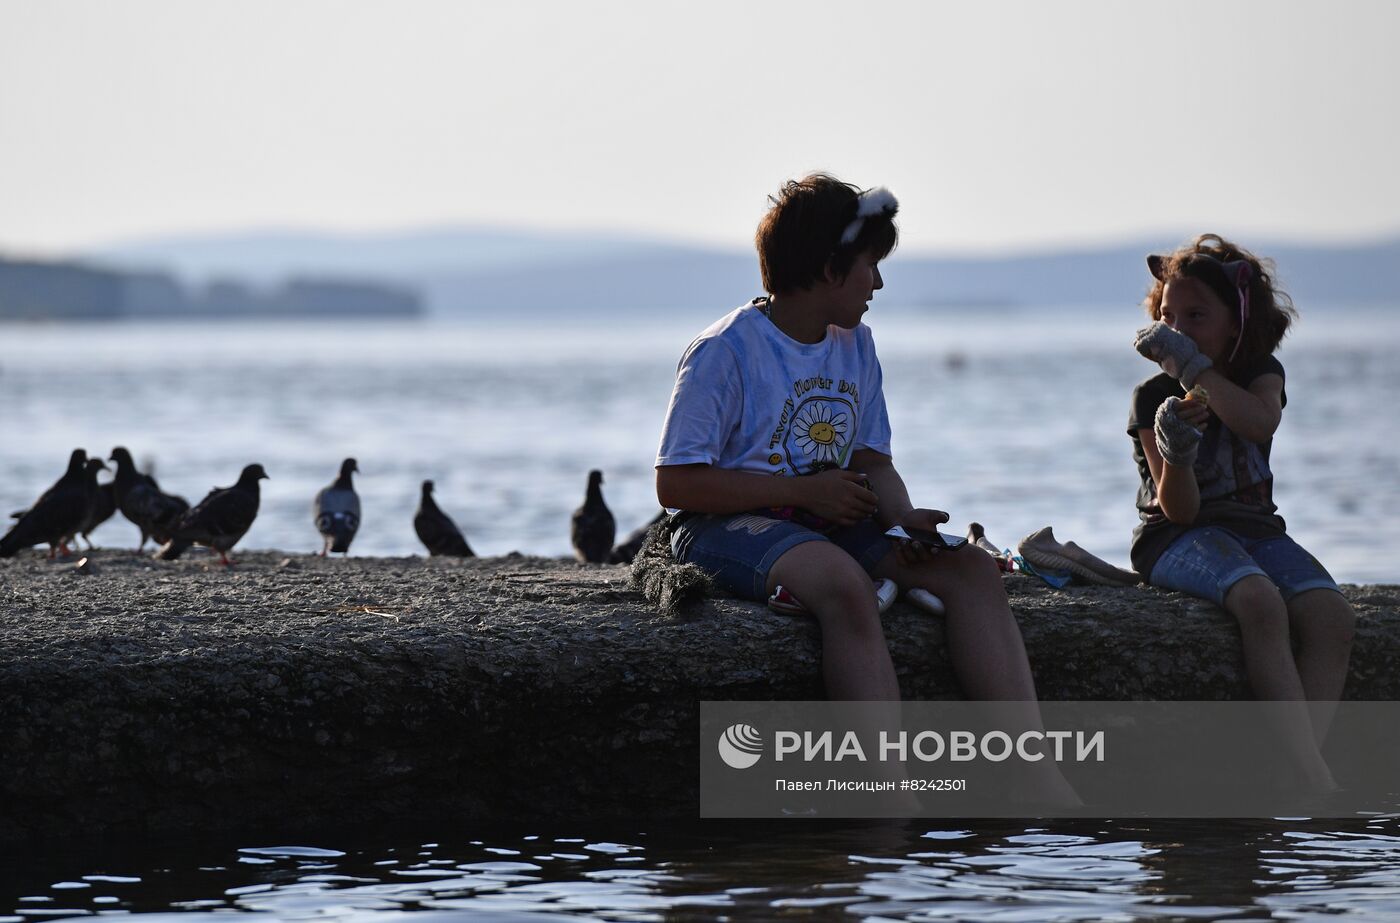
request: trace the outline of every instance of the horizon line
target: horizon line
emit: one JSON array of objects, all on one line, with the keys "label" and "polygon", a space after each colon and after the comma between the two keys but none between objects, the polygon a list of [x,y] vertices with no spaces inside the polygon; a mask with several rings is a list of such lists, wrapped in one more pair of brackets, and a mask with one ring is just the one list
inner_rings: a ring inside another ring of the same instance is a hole
[{"label": "horizon line", "polygon": [[[417,225],[377,228],[336,228],[319,225],[269,224],[231,226],[221,229],[157,232],[72,247],[31,247],[0,239],[0,259],[66,262],[83,262],[121,257],[121,251],[184,244],[214,244],[261,238],[290,237],[317,238],[343,244],[402,241],[409,238],[460,233],[494,233],[538,238],[540,242],[582,242],[588,238],[613,244],[701,251],[739,256],[752,253],[751,244],[726,244],[702,238],[685,238],[666,232],[601,227],[557,227],[503,223],[434,222]],[[959,247],[928,245],[901,246],[894,253],[906,258],[969,261],[1064,256],[1127,248],[1137,245],[1160,245],[1167,240],[1185,243],[1201,232],[1189,233],[1145,229],[1111,235],[1095,235],[1069,240],[1029,241]],[[1316,236],[1287,232],[1259,235],[1264,246],[1250,245],[1253,250],[1277,247],[1340,250],[1400,244],[1400,225],[1392,230]],[[1239,234],[1226,234],[1238,240]]]}]

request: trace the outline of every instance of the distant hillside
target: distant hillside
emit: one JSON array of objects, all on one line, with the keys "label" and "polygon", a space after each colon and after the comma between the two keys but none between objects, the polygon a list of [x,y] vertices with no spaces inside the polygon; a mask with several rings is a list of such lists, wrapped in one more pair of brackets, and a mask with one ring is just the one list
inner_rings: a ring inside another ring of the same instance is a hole
[{"label": "distant hillside", "polygon": [[[903,301],[921,305],[998,302],[1022,306],[1078,304],[1104,305],[1140,302],[1150,281],[1144,262],[1145,254],[1170,250],[1177,241],[1159,241],[1102,250],[979,259],[917,258],[896,257],[889,262],[885,285]],[[1343,304],[1394,304],[1400,301],[1400,239],[1361,246],[1333,247],[1262,244],[1256,251],[1274,260],[1278,281],[1301,305],[1324,306]]]},{"label": "distant hillside", "polygon": [[[639,314],[662,311],[699,316],[712,315],[762,292],[756,261],[749,251],[725,251],[599,234],[508,231],[468,228],[381,235],[255,234],[177,238],[112,247],[90,257],[121,267],[166,267],[193,281],[220,275],[255,280],[305,273],[355,272],[409,285],[421,291],[430,310],[438,315],[465,316],[497,312]],[[1028,308],[1051,305],[1111,306],[1139,302],[1148,284],[1143,255],[1168,249],[1178,241],[1163,239],[1100,249],[970,258],[898,252],[885,266],[886,305],[933,309],[991,305]],[[1279,278],[1302,306],[1312,308],[1343,304],[1394,304],[1400,291],[1400,238],[1359,246],[1258,245],[1259,250],[1277,260]]]},{"label": "distant hillside", "polygon": [[258,320],[288,318],[307,320],[342,320],[350,318],[416,318],[423,313],[421,297],[410,287],[354,279],[292,277],[261,288],[230,278],[216,278],[205,283],[187,284],[167,273],[61,261],[13,260],[0,255],[0,320],[41,321],[65,320],[78,321],[154,318],[165,320]]},{"label": "distant hillside", "polygon": [[227,275],[258,284],[305,273],[418,279],[428,276],[549,264],[562,265],[618,257],[644,257],[686,248],[605,233],[576,234],[514,229],[462,227],[367,234],[272,230],[221,234],[196,234],[134,240],[95,250],[86,257],[127,267],[142,267],[173,272],[192,281]]}]

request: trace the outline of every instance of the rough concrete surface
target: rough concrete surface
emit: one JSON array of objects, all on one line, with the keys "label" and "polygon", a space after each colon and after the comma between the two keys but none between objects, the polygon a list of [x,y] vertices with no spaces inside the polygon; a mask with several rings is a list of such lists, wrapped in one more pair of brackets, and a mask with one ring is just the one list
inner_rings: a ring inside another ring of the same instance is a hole
[{"label": "rough concrete surface", "polygon": [[[696,816],[698,702],[705,700],[822,698],[816,623],[727,597],[709,599],[675,616],[661,614],[628,588],[628,568],[516,556],[487,559],[325,559],[272,552],[244,553],[230,570],[206,556],[161,563],[128,552],[98,551],[81,568],[31,553],[0,563],[0,846],[64,836],[149,835],[297,827],[357,827],[448,819],[460,822],[630,820]],[[1005,578],[1044,699],[1210,699],[1247,697],[1237,631],[1225,613],[1197,600],[1149,588],[1052,590],[1030,577]],[[1400,586],[1346,587],[1360,618],[1347,698],[1400,699]],[[898,603],[884,618],[904,697],[930,699],[958,694],[944,651],[942,622]]]}]

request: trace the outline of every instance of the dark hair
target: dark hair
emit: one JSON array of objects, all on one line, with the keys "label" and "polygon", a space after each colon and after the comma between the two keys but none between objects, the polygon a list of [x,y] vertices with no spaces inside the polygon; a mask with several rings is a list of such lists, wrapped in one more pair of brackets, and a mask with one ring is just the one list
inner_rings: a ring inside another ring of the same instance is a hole
[{"label": "dark hair", "polygon": [[1270,273],[1273,268],[1272,261],[1263,260],[1216,234],[1202,234],[1189,244],[1169,254],[1148,256],[1147,261],[1155,281],[1144,302],[1147,313],[1155,320],[1160,320],[1163,295],[1167,282],[1182,278],[1194,279],[1204,285],[1238,316],[1240,301],[1238,290],[1224,264],[1243,262],[1249,265],[1247,288],[1249,300],[1248,314],[1241,330],[1239,350],[1224,372],[1228,376],[1243,367],[1273,353],[1298,315],[1290,297],[1276,285]]},{"label": "dark hair", "polygon": [[775,196],[770,196],[771,206],[760,222],[755,237],[764,288],[768,293],[781,295],[811,288],[829,271],[838,280],[848,275],[857,256],[867,252],[882,260],[896,247],[898,235],[891,211],[867,216],[854,240],[846,244],[841,243],[842,234],[856,217],[860,189],[826,174],[814,172],[800,180],[789,180]]}]

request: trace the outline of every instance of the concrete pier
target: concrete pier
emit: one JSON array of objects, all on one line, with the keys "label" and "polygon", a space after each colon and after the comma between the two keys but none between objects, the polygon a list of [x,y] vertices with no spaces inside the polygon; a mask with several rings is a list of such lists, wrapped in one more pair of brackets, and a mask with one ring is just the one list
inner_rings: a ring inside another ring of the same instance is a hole
[{"label": "concrete pier", "polygon": [[[228,571],[206,557],[162,563],[128,552],[98,551],[83,568],[29,554],[0,563],[0,846],[57,838],[382,826],[386,824],[647,820],[697,816],[697,705],[702,700],[822,698],[819,636],[816,623],[729,598],[710,599],[677,616],[661,615],[627,587],[628,569],[518,556],[471,560],[355,558],[332,560],[273,552],[247,553]],[[1031,577],[1005,577],[1043,699],[1211,699],[1248,697],[1237,631],[1231,618],[1207,603],[1150,588],[1052,590]],[[1348,586],[1359,620],[1347,699],[1400,699],[1400,586]],[[905,698],[957,696],[944,648],[942,622],[898,603],[884,621]]]}]

